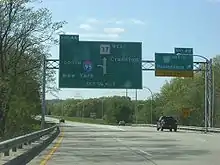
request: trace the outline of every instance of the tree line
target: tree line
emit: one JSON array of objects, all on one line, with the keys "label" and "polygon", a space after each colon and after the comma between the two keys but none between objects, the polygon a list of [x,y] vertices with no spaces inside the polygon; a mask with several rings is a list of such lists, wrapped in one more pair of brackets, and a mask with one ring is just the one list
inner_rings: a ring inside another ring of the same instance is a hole
[{"label": "tree line", "polygon": [[[128,97],[112,96],[114,97],[104,97],[82,100],[78,99],[56,100],[48,100],[47,105],[47,113],[54,115],[62,115],[70,117],[80,117],[102,119],[107,123],[116,123],[123,120],[129,123],[156,123],[157,119],[162,115],[168,115],[173,116],[178,119],[179,124],[183,125],[187,125],[204,126],[204,91],[205,81],[204,72],[195,72],[193,78],[173,78],[165,83],[161,88],[159,93],[153,93],[153,101],[150,96],[148,99],[135,101]],[[215,102],[214,109],[214,126],[220,126],[220,101],[219,103],[220,95],[220,56],[217,55],[213,60],[214,85],[214,98]]]},{"label": "tree line", "polygon": [[[34,5],[41,2],[34,0],[6,0],[0,1],[0,137],[12,137],[32,131],[34,129],[39,129],[39,122],[33,120],[33,116],[41,113],[41,104],[42,70],[42,66],[44,57],[49,57],[48,51],[53,44],[58,43],[55,37],[65,22],[53,22],[52,19],[51,12],[45,8],[35,9]],[[47,81],[49,82],[53,80],[53,72],[47,72]]]}]

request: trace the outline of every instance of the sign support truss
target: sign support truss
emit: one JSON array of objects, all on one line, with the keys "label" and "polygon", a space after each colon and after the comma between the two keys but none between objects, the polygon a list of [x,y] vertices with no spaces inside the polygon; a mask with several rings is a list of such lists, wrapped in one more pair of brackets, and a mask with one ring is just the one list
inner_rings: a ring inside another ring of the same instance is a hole
[{"label": "sign support truss", "polygon": [[[155,69],[155,61],[153,60],[142,60],[142,70],[145,71],[154,71]],[[59,69],[59,59],[47,59],[46,61],[47,63],[47,67],[45,68],[50,69]],[[206,70],[204,66],[205,66],[206,62],[193,62],[194,64],[194,71],[204,71]]]}]

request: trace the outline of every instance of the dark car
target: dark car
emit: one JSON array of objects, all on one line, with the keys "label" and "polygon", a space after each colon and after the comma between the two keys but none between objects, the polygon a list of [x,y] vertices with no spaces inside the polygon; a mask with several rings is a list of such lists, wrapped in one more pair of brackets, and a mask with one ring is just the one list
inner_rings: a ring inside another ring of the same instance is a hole
[{"label": "dark car", "polygon": [[125,126],[125,121],[119,121],[119,126]]},{"label": "dark car", "polygon": [[65,120],[64,119],[60,119],[60,123],[65,123]]},{"label": "dark car", "polygon": [[158,132],[159,130],[163,131],[165,129],[169,129],[170,131],[174,130],[176,133],[177,129],[177,121],[174,117],[170,116],[161,116],[157,122],[157,128]]}]

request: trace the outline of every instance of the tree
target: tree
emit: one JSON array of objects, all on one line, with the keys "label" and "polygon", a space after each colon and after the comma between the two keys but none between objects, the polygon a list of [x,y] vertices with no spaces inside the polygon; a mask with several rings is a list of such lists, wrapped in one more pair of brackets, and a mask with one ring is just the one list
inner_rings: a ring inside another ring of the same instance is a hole
[{"label": "tree", "polygon": [[[64,24],[64,22],[52,22],[51,14],[48,9],[44,8],[34,10],[34,7],[27,7],[27,4],[34,2],[33,0],[9,0],[5,1],[0,1],[0,90],[1,96],[0,100],[2,119],[0,123],[1,137],[7,129],[6,127],[11,127],[11,122],[10,118],[16,116],[15,110],[19,110],[18,113],[24,112],[30,110],[30,105],[36,108],[33,113],[39,112],[41,79],[42,75],[41,71],[43,58],[43,57],[48,55],[47,53],[50,46],[56,42],[54,36]],[[28,117],[26,115],[21,115],[20,118]],[[23,104],[15,104],[19,102],[23,102]],[[20,106],[25,104],[27,106]]]}]

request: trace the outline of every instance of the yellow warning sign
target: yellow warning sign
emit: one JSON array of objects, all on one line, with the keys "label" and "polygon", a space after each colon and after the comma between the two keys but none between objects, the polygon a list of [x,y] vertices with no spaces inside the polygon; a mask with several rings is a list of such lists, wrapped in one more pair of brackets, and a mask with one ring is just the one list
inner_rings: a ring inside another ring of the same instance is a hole
[{"label": "yellow warning sign", "polygon": [[185,118],[189,117],[190,115],[190,108],[183,108],[182,111],[184,119]]}]

